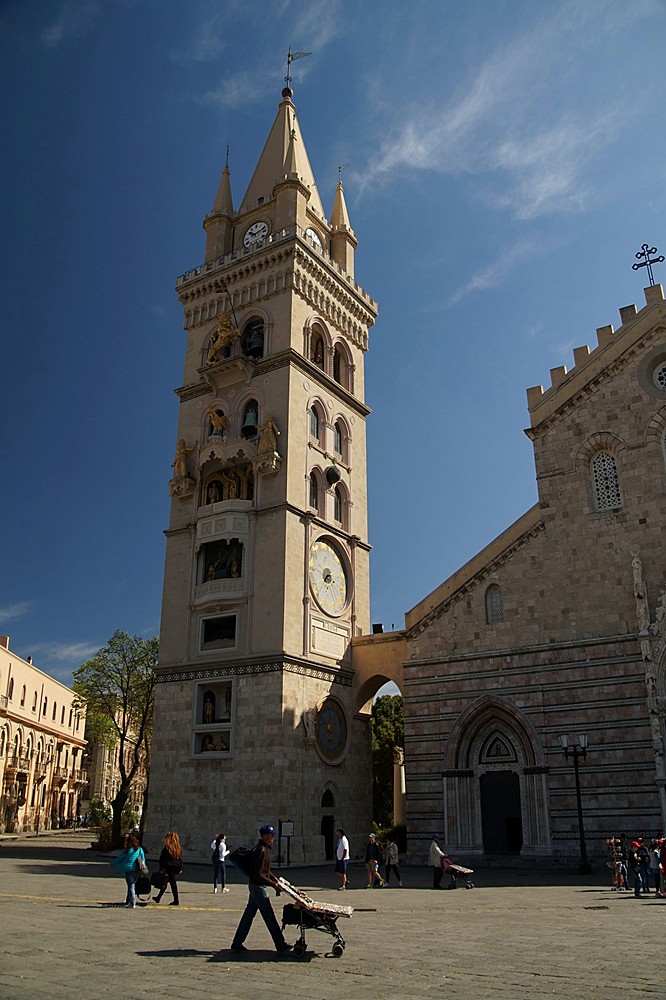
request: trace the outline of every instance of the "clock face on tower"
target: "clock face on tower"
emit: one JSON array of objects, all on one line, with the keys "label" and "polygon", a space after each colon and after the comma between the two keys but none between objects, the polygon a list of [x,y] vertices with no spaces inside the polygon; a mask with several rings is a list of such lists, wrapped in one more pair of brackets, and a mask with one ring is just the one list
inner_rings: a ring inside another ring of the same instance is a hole
[{"label": "clock face on tower", "polygon": [[311,591],[321,609],[329,615],[336,616],[341,615],[347,602],[348,592],[347,575],[342,557],[333,543],[322,538],[313,543],[310,549],[309,566],[309,578]]},{"label": "clock face on tower", "polygon": [[268,232],[268,226],[266,222],[260,221],[251,225],[246,232],[243,239],[244,248],[250,248],[260,241],[264,239]]},{"label": "clock face on tower", "polygon": [[320,238],[317,232],[312,227],[308,227],[305,232],[306,237],[316,246],[319,251],[323,251],[323,246]]},{"label": "clock face on tower", "polygon": [[320,754],[326,761],[333,762],[340,758],[345,750],[347,742],[347,719],[343,708],[338,702],[332,699],[326,699],[317,717],[316,728],[317,747]]}]

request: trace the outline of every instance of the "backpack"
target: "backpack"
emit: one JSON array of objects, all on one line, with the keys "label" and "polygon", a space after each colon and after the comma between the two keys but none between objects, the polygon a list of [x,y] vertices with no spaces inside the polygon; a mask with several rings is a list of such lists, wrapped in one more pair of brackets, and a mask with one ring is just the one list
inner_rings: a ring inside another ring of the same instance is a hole
[{"label": "backpack", "polygon": [[216,845],[212,852],[211,857],[211,862],[215,864],[219,864],[220,860],[220,851],[221,843],[220,845]]},{"label": "backpack", "polygon": [[253,858],[256,848],[250,848],[241,846],[228,854],[227,859],[243,874],[249,879],[252,869],[252,864]]}]

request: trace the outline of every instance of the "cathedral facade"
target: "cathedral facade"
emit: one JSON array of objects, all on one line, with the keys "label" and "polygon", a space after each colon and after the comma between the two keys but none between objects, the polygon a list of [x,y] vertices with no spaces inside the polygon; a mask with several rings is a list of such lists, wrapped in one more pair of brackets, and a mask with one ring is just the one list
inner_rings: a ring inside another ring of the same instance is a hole
[{"label": "cathedral facade", "polygon": [[205,260],[178,278],[177,291],[184,310],[185,364],[170,492],[171,513],[168,531],[146,843],[155,850],[167,829],[177,829],[187,852],[205,854],[212,836],[223,829],[233,843],[252,842],[262,823],[280,824],[280,853],[294,861],[332,858],[337,826],[362,836],[371,820],[370,692],[360,701],[353,687],[352,638],[369,631],[369,560],[365,439],[364,358],[378,307],[354,278],[355,237],[339,182],[328,221],[301,135],[290,88],[286,86],[271,130],[239,208],[234,209],[228,165],[224,168],[213,209],[205,218]]},{"label": "cathedral facade", "polygon": [[416,855],[423,855],[429,835],[441,832],[452,854],[517,856],[575,862],[580,852],[574,747],[578,768],[586,854],[605,856],[604,840],[621,832],[660,836],[666,824],[664,749],[666,702],[666,540],[666,306],[661,285],[646,288],[644,308],[622,308],[620,329],[599,328],[596,349],[576,348],[573,367],[552,369],[550,388],[535,387],[527,393],[539,502],[407,614],[403,634],[408,826]]}]

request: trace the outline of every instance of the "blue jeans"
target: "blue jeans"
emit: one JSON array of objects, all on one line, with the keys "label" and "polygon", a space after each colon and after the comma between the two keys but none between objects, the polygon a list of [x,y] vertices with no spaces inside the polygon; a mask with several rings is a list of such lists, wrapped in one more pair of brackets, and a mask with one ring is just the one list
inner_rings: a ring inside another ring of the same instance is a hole
[{"label": "blue jeans", "polygon": [[259,911],[273,940],[276,948],[282,948],[286,943],[277,921],[270,901],[268,887],[249,883],[249,899],[234,936],[231,948],[238,947],[243,944],[248,934],[257,911]]},{"label": "blue jeans", "polygon": [[126,903],[135,906],[136,902],[135,884],[139,876],[139,871],[129,871],[125,873],[125,877],[127,885],[127,890]]},{"label": "blue jeans", "polygon": [[213,862],[213,885],[216,889],[219,881],[220,888],[224,889],[226,884],[226,865],[222,862]]}]

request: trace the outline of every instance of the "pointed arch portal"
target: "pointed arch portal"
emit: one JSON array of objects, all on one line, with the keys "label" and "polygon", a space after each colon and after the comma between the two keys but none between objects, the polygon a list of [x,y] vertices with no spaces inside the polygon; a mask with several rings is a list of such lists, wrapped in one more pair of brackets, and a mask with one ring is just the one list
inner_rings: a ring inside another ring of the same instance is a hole
[{"label": "pointed arch portal", "polygon": [[475,702],[458,718],[451,731],[447,744],[443,787],[446,842],[452,852],[504,855],[543,856],[551,853],[547,787],[547,770],[540,741],[528,718],[514,706],[497,697],[482,697]]}]

